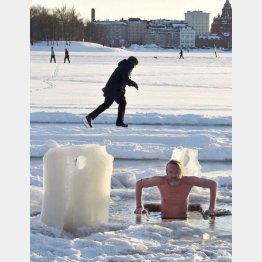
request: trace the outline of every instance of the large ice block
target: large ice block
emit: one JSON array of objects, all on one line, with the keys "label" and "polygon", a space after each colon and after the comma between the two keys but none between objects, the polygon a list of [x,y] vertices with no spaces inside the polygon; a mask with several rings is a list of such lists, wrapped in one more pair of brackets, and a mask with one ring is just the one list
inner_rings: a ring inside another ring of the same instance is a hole
[{"label": "large ice block", "polygon": [[43,199],[41,215],[41,221],[47,225],[62,230],[73,232],[80,227],[97,226],[108,223],[109,202],[110,200],[111,180],[113,165],[113,157],[107,153],[104,146],[90,144],[88,145],[67,146],[51,148],[44,156],[43,161]]}]

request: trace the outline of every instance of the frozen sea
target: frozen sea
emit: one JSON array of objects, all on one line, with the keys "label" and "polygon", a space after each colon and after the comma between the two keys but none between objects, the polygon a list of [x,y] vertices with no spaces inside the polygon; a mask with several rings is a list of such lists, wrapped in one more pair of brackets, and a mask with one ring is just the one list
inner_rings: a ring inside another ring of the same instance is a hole
[{"label": "frozen sea", "polygon": [[[152,213],[148,216],[137,217],[133,212],[135,208],[135,183],[137,179],[155,175],[164,175],[165,165],[170,158],[174,148],[190,148],[198,150],[198,159],[201,165],[201,176],[214,179],[218,184],[217,208],[232,209],[232,110],[231,106],[232,94],[232,53],[219,51],[217,59],[212,50],[205,51],[193,50],[184,53],[185,60],[179,60],[179,50],[164,50],[159,48],[134,46],[128,49],[109,48],[89,43],[72,42],[69,48],[71,64],[63,62],[65,44],[61,43],[55,47],[57,63],[50,63],[50,47],[42,43],[31,46],[30,59],[30,204],[31,216],[30,220],[31,242],[30,247],[31,261],[201,261],[232,261],[232,216],[203,220],[199,214],[189,213],[187,221],[162,221],[159,213]],[[97,228],[81,228],[74,234],[60,232],[41,223],[39,214],[41,210],[43,186],[43,167],[42,158],[49,149],[59,145],[98,144],[104,146],[109,154],[114,157],[108,224]],[[129,124],[128,129],[116,128],[114,124],[117,112],[116,104],[95,119],[93,129],[86,129],[80,119],[103,102],[102,89],[118,62],[131,55],[137,56],[140,64],[133,70],[131,78],[139,84],[139,91],[132,87],[126,87],[127,104],[125,121]],[[204,208],[208,207],[209,193],[204,189],[192,188],[189,203],[200,203]],[[144,190],[144,202],[159,202],[159,192],[154,188]]]}]

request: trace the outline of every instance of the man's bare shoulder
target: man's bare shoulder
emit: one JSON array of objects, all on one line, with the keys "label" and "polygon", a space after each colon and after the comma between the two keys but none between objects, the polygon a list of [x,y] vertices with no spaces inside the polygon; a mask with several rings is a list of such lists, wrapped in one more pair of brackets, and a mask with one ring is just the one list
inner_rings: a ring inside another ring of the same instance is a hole
[{"label": "man's bare shoulder", "polygon": [[209,179],[196,176],[185,176],[184,175],[183,180],[185,184],[189,184],[195,186],[201,186],[203,187],[208,186],[215,181],[212,181],[214,180]]},{"label": "man's bare shoulder", "polygon": [[182,180],[184,181],[182,182],[189,184],[193,184],[195,182],[200,180],[202,178],[195,176],[183,176]]}]

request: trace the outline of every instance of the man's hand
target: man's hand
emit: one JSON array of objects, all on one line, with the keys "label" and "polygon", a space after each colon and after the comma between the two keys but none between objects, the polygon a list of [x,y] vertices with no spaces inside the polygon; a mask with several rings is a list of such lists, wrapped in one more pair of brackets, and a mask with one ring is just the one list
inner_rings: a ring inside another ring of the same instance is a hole
[{"label": "man's hand", "polygon": [[140,207],[139,208],[135,208],[137,209],[133,212],[136,214],[148,214],[147,210],[143,209],[145,208]]},{"label": "man's hand", "polygon": [[209,209],[205,211],[204,214],[207,215],[211,216],[215,216],[216,212],[216,210],[214,209]]},{"label": "man's hand", "polygon": [[134,86],[138,91],[139,88],[137,84],[136,82],[134,85]]}]

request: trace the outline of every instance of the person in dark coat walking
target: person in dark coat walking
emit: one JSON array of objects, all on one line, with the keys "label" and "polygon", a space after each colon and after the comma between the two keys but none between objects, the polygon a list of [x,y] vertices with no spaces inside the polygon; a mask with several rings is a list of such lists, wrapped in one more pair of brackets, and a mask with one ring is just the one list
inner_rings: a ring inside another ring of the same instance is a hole
[{"label": "person in dark coat walking", "polygon": [[70,64],[69,53],[69,52],[67,48],[65,48],[65,52],[64,63],[66,62],[66,58]]},{"label": "person in dark coat walking", "polygon": [[183,58],[184,60],[183,54],[183,50],[181,48],[180,52],[180,56],[179,59]]},{"label": "person in dark coat walking", "polygon": [[117,67],[112,74],[109,79],[104,89],[102,89],[104,94],[105,99],[104,102],[93,111],[85,117],[84,116],[83,120],[86,126],[89,125],[92,129],[92,121],[100,114],[107,109],[112,105],[114,101],[118,104],[118,114],[116,122],[116,126],[124,127],[128,127],[128,125],[124,123],[124,118],[126,105],[125,90],[126,85],[133,86],[138,90],[138,86],[137,83],[131,80],[130,77],[132,71],[135,66],[138,65],[138,61],[136,57],[130,55],[130,57],[119,62]]}]

